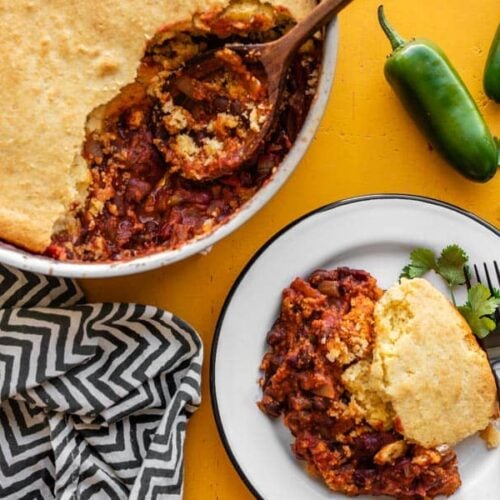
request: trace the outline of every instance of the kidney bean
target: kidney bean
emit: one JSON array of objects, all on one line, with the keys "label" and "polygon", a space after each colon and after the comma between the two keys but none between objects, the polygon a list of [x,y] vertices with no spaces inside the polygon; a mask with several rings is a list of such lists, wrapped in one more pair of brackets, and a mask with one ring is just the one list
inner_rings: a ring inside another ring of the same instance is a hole
[{"label": "kidney bean", "polygon": [[138,203],[142,201],[149,193],[153,187],[147,182],[139,179],[133,178],[128,182],[125,196],[128,202],[133,202]]},{"label": "kidney bean", "polygon": [[370,458],[374,456],[382,447],[399,439],[392,434],[387,432],[383,433],[380,433],[367,433],[362,435],[356,439],[354,444],[355,454],[357,457]]},{"label": "kidney bean", "polygon": [[376,478],[376,470],[372,469],[356,469],[353,475],[353,480],[355,485],[359,488],[365,488],[368,482]]},{"label": "kidney bean", "polygon": [[216,96],[212,102],[213,109],[214,111],[219,113],[223,112],[227,112],[230,110],[231,104],[230,100],[226,97],[222,96]]}]

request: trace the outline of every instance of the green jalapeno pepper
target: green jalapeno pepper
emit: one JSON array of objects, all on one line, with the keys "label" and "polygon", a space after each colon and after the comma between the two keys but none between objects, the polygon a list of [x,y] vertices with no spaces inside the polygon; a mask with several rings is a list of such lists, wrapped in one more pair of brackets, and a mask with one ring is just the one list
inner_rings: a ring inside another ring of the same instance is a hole
[{"label": "green jalapeno pepper", "polygon": [[495,175],[499,161],[498,147],[475,103],[465,85],[440,48],[429,40],[417,39],[407,42],[398,35],[388,23],[381,5],[378,10],[379,21],[393,48],[393,52],[388,58],[385,65],[385,74],[386,78],[428,137],[430,141],[459,172],[469,179],[480,182],[486,182]]},{"label": "green jalapeno pepper", "polygon": [[500,104],[500,24],[499,24],[489,52],[485,68],[483,84],[486,95]]}]

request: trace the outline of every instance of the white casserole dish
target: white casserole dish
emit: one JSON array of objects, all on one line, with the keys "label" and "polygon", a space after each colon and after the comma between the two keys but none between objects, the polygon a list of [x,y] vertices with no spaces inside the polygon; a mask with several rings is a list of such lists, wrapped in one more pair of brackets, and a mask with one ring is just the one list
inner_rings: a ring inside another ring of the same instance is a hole
[{"label": "white casserole dish", "polygon": [[276,172],[251,200],[238,210],[228,222],[216,228],[213,232],[192,241],[177,249],[161,251],[129,260],[105,263],[77,263],[63,262],[43,256],[33,254],[0,241],[0,262],[25,270],[50,275],[75,278],[102,278],[134,274],[158,268],[181,260],[203,251],[231,233],[261,209],[278,191],[298,165],[309,146],[315,134],[326,107],[332,86],[336,63],[338,43],[338,19],[335,19],[327,28],[321,74],[316,95],[303,127],[290,151]]}]

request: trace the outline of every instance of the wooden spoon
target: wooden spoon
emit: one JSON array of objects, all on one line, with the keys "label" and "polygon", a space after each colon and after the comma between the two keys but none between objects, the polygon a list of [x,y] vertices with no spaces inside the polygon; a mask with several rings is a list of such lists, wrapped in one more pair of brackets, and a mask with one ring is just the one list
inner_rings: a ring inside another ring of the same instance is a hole
[{"label": "wooden spoon", "polygon": [[[234,171],[244,164],[253,159],[265,139],[272,130],[277,117],[288,71],[293,57],[302,44],[320,28],[334,18],[340,10],[353,0],[322,0],[308,16],[283,36],[275,41],[258,44],[227,44],[224,48],[208,52],[187,63],[179,76],[174,78],[172,84],[176,91],[186,95],[192,100],[203,102],[202,107],[207,102],[214,98],[214,92],[204,81],[223,66],[225,58],[237,55],[244,68],[253,68],[254,76],[240,80],[243,86],[247,86],[246,90],[264,105],[265,115],[259,117],[259,127],[249,131],[245,139],[234,147],[229,140],[222,143],[224,151],[220,151],[212,163],[205,157],[202,162],[179,159],[170,154],[177,162],[175,169],[184,177],[200,181],[211,180]],[[238,73],[238,63],[225,66],[230,72]],[[266,90],[263,97],[261,87]]]}]

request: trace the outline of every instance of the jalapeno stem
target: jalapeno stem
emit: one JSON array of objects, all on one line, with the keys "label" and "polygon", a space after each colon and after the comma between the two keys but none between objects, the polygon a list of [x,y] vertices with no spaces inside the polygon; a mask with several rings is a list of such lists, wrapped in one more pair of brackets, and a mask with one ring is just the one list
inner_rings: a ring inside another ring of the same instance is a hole
[{"label": "jalapeno stem", "polygon": [[393,51],[404,45],[406,42],[392,27],[388,22],[384,14],[383,5],[378,6],[378,19],[380,24],[382,28],[389,40],[391,44]]}]

